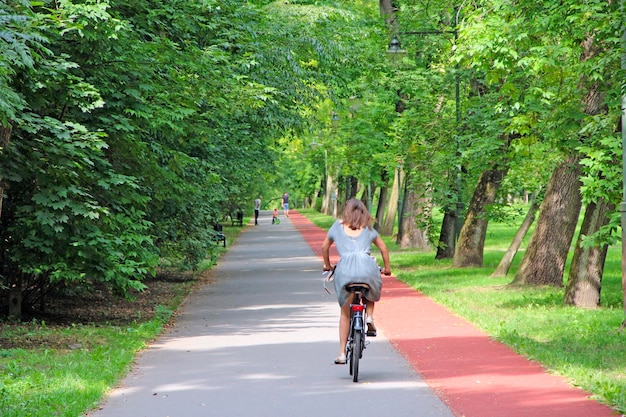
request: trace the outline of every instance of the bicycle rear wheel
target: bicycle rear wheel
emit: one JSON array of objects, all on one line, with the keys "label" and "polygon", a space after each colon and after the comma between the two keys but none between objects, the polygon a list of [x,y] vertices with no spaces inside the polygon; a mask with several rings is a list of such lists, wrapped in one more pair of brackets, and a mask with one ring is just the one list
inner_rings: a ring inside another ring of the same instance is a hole
[{"label": "bicycle rear wheel", "polygon": [[351,355],[350,358],[350,373],[353,377],[353,382],[358,382],[359,362],[362,350],[362,343],[363,343],[361,331],[355,331],[354,336]]}]

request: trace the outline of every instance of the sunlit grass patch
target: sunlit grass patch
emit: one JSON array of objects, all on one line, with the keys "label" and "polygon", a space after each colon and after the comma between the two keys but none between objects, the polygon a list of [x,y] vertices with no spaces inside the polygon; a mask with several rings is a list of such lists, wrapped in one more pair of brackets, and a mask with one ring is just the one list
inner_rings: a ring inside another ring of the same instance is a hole
[{"label": "sunlit grass patch", "polygon": [[[540,363],[550,372],[562,375],[574,385],[589,391],[600,401],[612,406],[621,413],[626,412],[626,334],[618,331],[623,319],[621,281],[621,247],[610,248],[606,262],[601,296],[602,308],[589,310],[563,306],[564,289],[552,287],[522,287],[510,285],[523,256],[523,251],[530,236],[530,232],[514,260],[508,276],[496,278],[491,276],[509,245],[516,231],[514,226],[491,222],[485,244],[483,268],[453,268],[451,259],[435,260],[435,250],[424,252],[397,249],[392,239],[385,238],[391,251],[391,267],[398,278],[483,330],[493,338],[509,346],[521,355]],[[564,281],[568,272],[566,267]]]},{"label": "sunlit grass patch", "polygon": [[[163,274],[161,286],[168,300],[163,304],[153,305],[154,298],[147,299],[150,308],[143,307],[142,314],[130,316],[123,325],[119,324],[120,318],[115,315],[116,323],[106,322],[83,324],[52,325],[40,320],[17,324],[9,322],[0,323],[0,417],[74,417],[83,415],[98,405],[104,395],[117,384],[129,369],[136,354],[159,335],[170,320],[176,309],[197,283],[206,283],[205,274],[216,262],[217,257],[209,257],[195,273],[186,275],[179,273]],[[229,226],[224,228],[228,245],[235,241],[242,228]],[[106,306],[120,312],[119,302],[116,306]],[[90,310],[101,308],[89,303]],[[221,248],[215,253],[220,254],[226,251]],[[132,312],[137,307],[133,303]]]},{"label": "sunlit grass patch", "polygon": [[32,327],[28,333],[16,329],[11,336],[18,338],[40,337],[51,339],[50,348],[26,349],[4,349],[0,351],[0,368],[2,372],[0,379],[0,416],[79,416],[86,410],[95,406],[104,392],[111,388],[127,369],[137,350],[142,348],[148,340],[154,338],[160,330],[162,324],[150,322],[145,324],[119,328],[88,326],[75,326],[64,328],[42,326]]}]

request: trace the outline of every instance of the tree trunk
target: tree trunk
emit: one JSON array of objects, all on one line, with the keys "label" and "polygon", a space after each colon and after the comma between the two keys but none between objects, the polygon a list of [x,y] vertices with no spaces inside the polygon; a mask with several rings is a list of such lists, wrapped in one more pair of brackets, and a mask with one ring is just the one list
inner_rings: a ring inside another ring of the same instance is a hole
[{"label": "tree trunk", "polygon": [[13,320],[21,320],[22,312],[22,289],[21,280],[18,280],[19,282],[12,283],[9,289],[9,310],[8,317]]},{"label": "tree trunk", "polygon": [[361,195],[360,199],[375,220],[375,212],[374,207],[375,203],[374,198],[377,188],[376,183],[371,182],[369,183],[362,183],[358,185],[359,191],[358,189],[357,195]]},{"label": "tree trunk", "polygon": [[[21,319],[22,307],[22,284],[21,279],[8,277],[4,276],[0,282],[0,286],[8,284],[9,292],[9,310],[8,314],[9,318],[19,320]],[[12,124],[10,123],[6,126],[0,125],[0,152],[4,153],[10,143],[12,132]],[[5,199],[3,198],[7,188],[7,183],[4,178],[0,178],[0,220],[2,217],[2,207]]]},{"label": "tree trunk", "polygon": [[428,239],[428,229],[418,226],[421,224],[426,224],[426,222],[421,221],[430,210],[430,206],[432,203],[431,199],[427,197],[426,193],[418,190],[409,191],[412,187],[409,183],[405,195],[403,212],[405,213],[402,217],[402,233],[399,233],[397,242],[401,248],[414,248],[420,250],[430,250],[430,245]]},{"label": "tree trunk", "polygon": [[[6,149],[10,143],[12,132],[12,124],[9,123],[7,126],[0,125],[0,153],[4,153]],[[5,193],[6,189],[6,181],[2,178],[0,178],[0,219],[2,215],[2,211],[3,197]]]},{"label": "tree trunk", "polygon": [[404,219],[406,218],[407,207],[413,208],[414,201],[410,201],[407,203],[408,198],[412,200],[412,196],[409,198],[409,191],[408,182],[410,181],[408,175],[404,179],[402,190],[399,190],[399,197],[402,202],[399,206],[398,210],[397,229],[396,243],[398,244],[402,241],[404,232]]},{"label": "tree trunk", "polygon": [[356,177],[352,176],[348,176],[346,179],[345,202],[353,198],[356,198],[358,189],[358,180]]},{"label": "tree trunk", "polygon": [[390,34],[395,34],[397,31],[397,22],[395,17],[395,13],[397,9],[394,5],[392,0],[379,0],[379,7],[381,16],[385,18],[387,29]]},{"label": "tree trunk", "polygon": [[548,184],[545,197],[540,207],[540,212],[537,224],[524,257],[512,283],[523,285],[550,285],[559,287],[563,285],[563,274],[570,246],[576,227],[581,207],[580,178],[581,170],[579,156],[570,156],[557,166]]},{"label": "tree trunk", "polygon": [[397,212],[398,200],[399,193],[398,192],[399,187],[398,183],[401,182],[401,175],[398,169],[395,169],[393,184],[390,190],[385,219],[382,225],[380,233],[386,236],[391,236],[393,232],[394,225]]},{"label": "tree trunk", "polygon": [[600,298],[604,266],[608,249],[608,245],[588,247],[583,247],[582,240],[587,236],[591,236],[609,223],[609,214],[615,210],[615,204],[602,199],[597,203],[590,203],[587,207],[570,268],[564,299],[564,304],[587,308],[597,308],[600,304]]},{"label": "tree trunk", "polygon": [[456,233],[457,213],[454,208],[448,208],[445,212],[441,228],[438,246],[437,249],[436,259],[452,259],[454,255],[456,243]]},{"label": "tree trunk", "polygon": [[453,267],[481,267],[483,264],[484,243],[488,224],[488,219],[485,213],[487,206],[495,202],[496,196],[502,180],[508,171],[508,167],[495,167],[482,173],[469,205],[465,220],[459,236],[453,260]]},{"label": "tree trunk", "polygon": [[383,185],[380,189],[379,197],[377,206],[375,222],[375,229],[380,233],[382,233],[382,225],[384,220],[385,208],[387,203],[388,185],[388,174],[386,170],[381,173],[381,176]]},{"label": "tree trunk", "polygon": [[533,200],[525,218],[515,235],[511,244],[491,277],[502,277],[507,275],[514,258],[521,245],[523,240],[535,219],[538,208],[538,204],[536,199]]},{"label": "tree trunk", "polygon": [[332,176],[328,175],[326,179],[326,187],[322,204],[322,213],[329,215],[336,217],[337,197],[338,193],[337,186]]}]

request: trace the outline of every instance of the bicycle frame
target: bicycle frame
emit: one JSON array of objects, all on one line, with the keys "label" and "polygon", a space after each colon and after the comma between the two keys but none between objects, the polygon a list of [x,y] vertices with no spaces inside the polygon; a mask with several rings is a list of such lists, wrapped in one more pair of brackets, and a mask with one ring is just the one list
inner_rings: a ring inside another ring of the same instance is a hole
[{"label": "bicycle frame", "polygon": [[355,295],[350,305],[350,327],[346,349],[346,356],[350,366],[350,373],[353,377],[353,382],[358,382],[358,377],[359,361],[362,357],[363,351],[366,345],[365,339],[367,333],[365,329],[366,306],[363,300],[363,295],[368,289],[367,285],[359,284],[352,284],[347,289]]},{"label": "bicycle frame", "polygon": [[364,320],[366,309],[366,305],[360,301],[362,296],[359,292],[355,292],[355,297],[353,302],[350,306],[351,314],[351,325],[350,323],[351,335],[349,336],[353,336],[354,332],[364,330]]}]

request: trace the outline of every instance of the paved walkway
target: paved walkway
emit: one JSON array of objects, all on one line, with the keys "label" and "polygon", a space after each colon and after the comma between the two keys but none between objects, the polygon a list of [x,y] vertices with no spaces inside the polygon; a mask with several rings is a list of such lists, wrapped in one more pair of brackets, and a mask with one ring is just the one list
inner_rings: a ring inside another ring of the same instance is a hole
[{"label": "paved walkway", "polygon": [[271,225],[271,213],[263,211],[259,226],[248,225],[214,269],[215,283],[199,289],[188,298],[177,315],[175,324],[139,356],[131,372],[92,416],[99,417],[339,417],[352,414],[362,417],[455,417],[452,413],[383,335],[371,339],[361,363],[359,383],[353,383],[347,367],[332,364],[338,349],[337,329],[339,309],[335,297],[323,292],[321,269],[322,263],[290,220],[283,218],[280,225]]},{"label": "paved walkway", "polygon": [[[382,301],[376,306],[376,321],[378,326],[413,367],[440,396],[458,417],[609,417],[618,415],[610,408],[590,399],[590,394],[569,385],[563,378],[549,374],[541,366],[514,353],[511,349],[491,339],[468,322],[392,277],[384,277]],[[312,224],[302,216],[294,213],[291,219],[320,257],[325,232]]]},{"label": "paved walkway", "polygon": [[338,308],[335,298],[324,293],[322,287],[320,249],[325,233],[296,212],[278,225],[271,225],[271,213],[263,212],[259,226],[248,225],[214,269],[215,284],[203,287],[190,296],[178,314],[175,325],[139,356],[131,371],[92,417],[338,417],[350,414],[366,417],[615,417],[609,408],[589,399],[587,393],[571,387],[561,378],[547,374],[540,366],[522,358],[476,329],[470,324],[391,277],[384,277],[383,297],[376,310],[379,337],[370,338],[361,367],[359,384],[352,383],[347,367],[331,364],[337,352],[337,328]]}]

